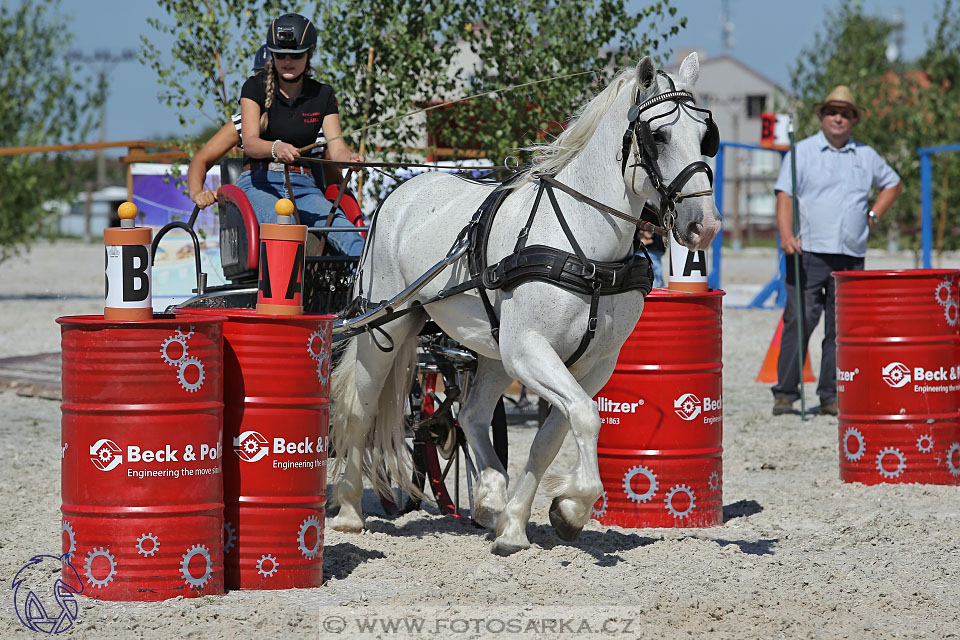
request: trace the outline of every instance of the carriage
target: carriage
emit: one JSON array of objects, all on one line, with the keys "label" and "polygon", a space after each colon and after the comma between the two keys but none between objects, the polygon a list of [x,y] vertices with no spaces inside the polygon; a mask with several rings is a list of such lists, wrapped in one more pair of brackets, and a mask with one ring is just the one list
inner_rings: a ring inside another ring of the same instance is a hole
[{"label": "carriage", "polygon": [[[346,338],[330,385],[334,408],[330,439],[340,473],[335,500],[341,508],[330,524],[334,529],[355,532],[365,528],[361,503],[364,474],[390,503],[395,483],[414,497],[407,506],[416,507],[427,475],[441,505],[445,475],[455,464],[440,468],[438,452],[463,452],[473,520],[496,533],[491,552],[507,555],[529,547],[525,529],[535,493],[542,484],[552,498],[550,521],[561,539],[576,539],[603,490],[597,466],[598,409],[592,399],[611,375],[621,346],[634,328],[653,282],[649,261],[635,253],[636,227],[646,226],[694,250],[707,247],[721,224],[712,196],[713,172],[701,157],[716,155],[720,137],[709,110],[697,106],[693,87],[700,72],[696,54],[689,55],[674,76],[658,69],[647,56],[591,99],[556,141],[538,147],[538,161],[501,185],[438,173],[423,174],[401,185],[375,213],[360,263],[324,256],[308,259],[305,280],[310,311],[341,312],[333,333]],[[511,481],[506,472],[504,439],[489,433],[497,402],[512,379],[519,381],[553,406],[535,438],[522,472]],[[252,284],[256,274],[256,220],[237,189],[221,187],[221,253],[237,267],[228,274],[233,285]],[[569,430],[580,454],[572,469],[563,475],[544,476]],[[196,304],[256,295],[253,286],[241,293],[205,291],[199,277]],[[638,214],[652,205],[661,225],[648,225]],[[441,380],[446,390],[444,403],[434,386]],[[365,450],[376,449],[372,470]]]},{"label": "carriage", "polygon": [[[435,324],[421,330],[417,375],[410,387],[405,422],[414,463],[411,480],[421,491],[428,488],[442,514],[469,520],[472,482],[476,474],[465,439],[456,422],[456,412],[476,365],[476,356],[449,339]],[[221,267],[227,284],[208,287],[200,263],[200,241],[194,228],[200,209],[196,206],[187,221],[172,221],[160,229],[153,240],[152,255],[156,253],[162,239],[171,231],[180,230],[189,234],[194,247],[196,279],[195,295],[175,307],[182,308],[252,308],[256,307],[259,254],[259,222],[244,192],[235,185],[243,166],[240,158],[224,158],[220,164],[221,185],[217,193]],[[306,256],[304,266],[304,312],[311,314],[341,314],[351,302],[351,288],[360,258],[339,255],[330,244],[324,242],[319,254]],[[521,387],[516,397],[500,397],[491,427],[503,465],[507,463],[507,424],[530,422],[542,423],[546,410],[545,404],[532,401]],[[342,173],[328,164],[324,169],[328,184],[324,194],[333,205],[340,207],[359,232],[368,232],[357,198],[348,186],[351,170]],[[420,508],[421,496],[398,490],[393,497],[381,496],[381,504],[392,515]],[[344,227],[312,228],[308,246],[316,251],[323,233],[344,232]]]}]

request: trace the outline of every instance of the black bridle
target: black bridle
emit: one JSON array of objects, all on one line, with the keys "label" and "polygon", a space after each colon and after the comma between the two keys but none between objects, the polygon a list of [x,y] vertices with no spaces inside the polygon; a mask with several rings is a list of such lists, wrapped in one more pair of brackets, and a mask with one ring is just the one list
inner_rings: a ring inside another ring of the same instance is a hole
[{"label": "black bridle", "polygon": [[[701,143],[701,154],[710,157],[716,155],[719,144],[719,133],[710,110],[693,106],[694,95],[686,90],[677,90],[672,78],[660,69],[656,75],[665,77],[669,83],[671,90],[654,96],[641,103],[638,89],[634,103],[628,111],[628,124],[623,136],[623,143],[621,151],[621,170],[625,175],[629,156],[634,155],[634,183],[636,176],[636,167],[643,169],[650,179],[654,188],[660,196],[659,214],[662,226],[668,230],[673,230],[676,218],[676,205],[685,198],[709,196],[713,193],[713,172],[705,161],[696,161],[686,166],[668,184],[658,164],[659,153],[650,123],[658,119],[670,116],[681,111],[694,111],[706,114],[707,131]],[[684,193],[682,189],[696,173],[706,173],[711,189]],[[665,102],[676,102],[674,109],[646,120],[641,120],[640,115],[647,110]],[[637,193],[635,183],[632,190]]]}]

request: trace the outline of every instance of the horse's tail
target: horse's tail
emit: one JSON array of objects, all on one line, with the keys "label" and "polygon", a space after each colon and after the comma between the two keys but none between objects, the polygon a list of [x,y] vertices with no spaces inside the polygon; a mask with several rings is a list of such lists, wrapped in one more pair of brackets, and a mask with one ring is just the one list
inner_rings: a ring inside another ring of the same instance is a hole
[{"label": "horse's tail", "polygon": [[423,499],[430,500],[413,482],[413,463],[406,440],[405,402],[417,369],[417,340],[411,339],[396,345],[397,353],[383,386],[372,428],[365,433],[350,428],[350,423],[361,418],[364,410],[361,405],[355,380],[357,360],[357,340],[352,337],[343,349],[338,366],[334,370],[331,383],[331,394],[334,404],[331,445],[338,454],[333,469],[335,477],[339,477],[346,468],[347,454],[352,447],[359,447],[363,453],[363,473],[372,482],[375,492],[382,497],[395,499],[392,486]]},{"label": "horse's tail", "polygon": [[355,337],[334,345],[334,366],[331,375],[330,386],[331,410],[331,423],[329,433],[329,449],[336,454],[331,467],[334,477],[339,478],[345,472],[348,455],[355,445],[362,447],[363,443],[354,443],[351,439],[351,432],[349,428],[350,416],[359,414],[360,404],[355,379],[357,346]]}]

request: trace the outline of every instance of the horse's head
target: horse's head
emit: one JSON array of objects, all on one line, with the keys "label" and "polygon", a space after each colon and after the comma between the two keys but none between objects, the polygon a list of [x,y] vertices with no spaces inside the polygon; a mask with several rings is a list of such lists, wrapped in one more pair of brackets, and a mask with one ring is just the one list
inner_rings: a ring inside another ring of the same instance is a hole
[{"label": "horse's head", "polygon": [[699,75],[699,61],[696,53],[692,53],[684,59],[676,76],[657,70],[650,57],[642,57],[635,70],[635,87],[623,139],[622,168],[628,191],[658,206],[663,226],[672,229],[677,240],[686,247],[696,250],[705,249],[720,229],[721,217],[714,203],[712,170],[703,160],[703,156],[714,156],[718,150],[719,134],[710,112],[697,106],[693,87]]}]

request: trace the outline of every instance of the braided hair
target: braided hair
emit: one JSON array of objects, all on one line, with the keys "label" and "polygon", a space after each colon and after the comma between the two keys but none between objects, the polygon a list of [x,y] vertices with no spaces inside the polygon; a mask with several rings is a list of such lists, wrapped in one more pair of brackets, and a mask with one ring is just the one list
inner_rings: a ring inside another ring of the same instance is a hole
[{"label": "braided hair", "polygon": [[[266,90],[265,101],[262,113],[260,117],[260,129],[261,135],[266,131],[269,121],[268,112],[272,105],[277,83],[277,75],[274,61],[270,60],[265,70],[266,76]],[[311,48],[307,53],[307,61],[303,76],[312,77],[313,73],[310,65],[313,49]]]}]

